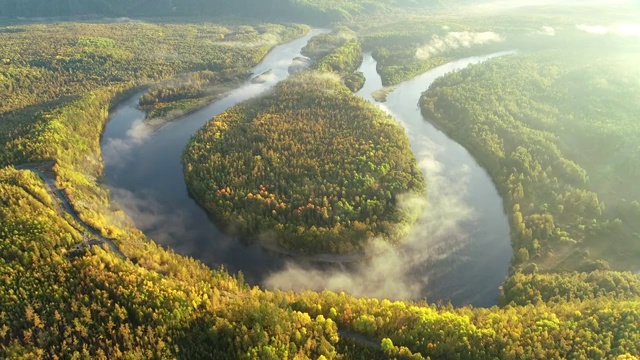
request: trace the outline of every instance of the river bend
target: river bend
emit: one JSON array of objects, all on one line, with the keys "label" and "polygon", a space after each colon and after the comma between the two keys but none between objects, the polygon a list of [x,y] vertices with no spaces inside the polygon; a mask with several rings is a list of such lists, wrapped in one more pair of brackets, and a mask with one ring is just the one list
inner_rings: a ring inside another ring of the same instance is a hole
[{"label": "river bend", "polygon": [[[157,129],[152,129],[143,123],[144,113],[136,108],[141,93],[135,94],[115,108],[106,127],[101,144],[105,164],[104,181],[110,190],[112,198],[147,236],[162,245],[214,267],[222,265],[232,273],[242,271],[250,284],[258,284],[271,288],[300,288],[343,290],[356,295],[416,299],[427,297],[429,301],[451,300],[454,305],[490,306],[496,304],[498,287],[506,276],[511,255],[509,228],[502,201],[488,175],[465,149],[423,119],[417,104],[420,96],[436,78],[449,72],[502,54],[464,59],[444,65],[397,86],[381,107],[392,115],[405,127],[415,154],[426,177],[428,189],[427,208],[410,240],[405,244],[363,263],[347,265],[302,263],[268,251],[254,244],[245,244],[222,233],[189,195],[185,184],[180,160],[182,152],[192,135],[209,120],[230,107],[260,94],[288,76],[288,68],[309,39],[324,30],[314,30],[305,36],[274,48],[252,72],[259,75],[271,69],[264,83],[247,83],[216,102]],[[368,81],[358,94],[369,101],[372,92],[383,87],[371,54],[366,54],[361,68]]]}]

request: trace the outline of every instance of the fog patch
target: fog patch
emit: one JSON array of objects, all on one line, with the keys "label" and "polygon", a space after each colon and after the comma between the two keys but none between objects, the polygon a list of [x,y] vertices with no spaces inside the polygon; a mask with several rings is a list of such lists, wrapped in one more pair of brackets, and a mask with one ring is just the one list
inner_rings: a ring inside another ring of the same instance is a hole
[{"label": "fog patch", "polygon": [[107,166],[116,166],[121,163],[128,155],[133,148],[143,143],[149,138],[153,131],[153,128],[149,126],[141,119],[136,119],[127,131],[125,137],[121,138],[112,138],[108,139],[102,148],[103,157],[104,161]]},{"label": "fog patch", "polygon": [[248,41],[220,41],[213,44],[226,47],[247,48],[255,48],[268,46],[272,47],[277,45],[281,43],[283,39],[278,35],[270,33],[266,33],[258,35],[258,40],[250,42]]},{"label": "fog patch", "polygon": [[251,83],[243,86],[230,92],[224,99],[225,103],[230,103],[236,105],[242,102],[262,94],[267,90],[274,84],[275,80],[270,80],[266,82],[261,84],[255,83]]},{"label": "fog patch", "polygon": [[[465,166],[455,169],[445,169],[444,165],[437,160],[437,155],[444,150],[422,134],[410,134],[413,138],[414,152],[422,171],[427,174],[428,196],[406,195],[402,197],[399,206],[410,211],[425,209],[412,228],[408,237],[399,247],[393,247],[381,240],[373,240],[366,252],[375,255],[367,261],[354,265],[355,269],[337,269],[323,270],[313,269],[291,262],[287,263],[285,269],[269,275],[264,282],[265,286],[272,289],[293,290],[318,290],[344,291],[356,296],[396,299],[423,299],[429,284],[429,277],[424,275],[424,267],[439,262],[446,264],[437,264],[438,272],[449,270],[453,262],[465,259],[452,259],[452,255],[458,251],[468,243],[468,236],[461,227],[463,223],[473,220],[475,212],[465,203],[464,199],[470,180],[470,169]],[[444,174],[448,170],[451,174]]]},{"label": "fog patch", "polygon": [[327,290],[339,292],[346,291],[355,296],[361,296],[396,299],[404,299],[415,298],[421,291],[422,287],[421,283],[409,283],[397,280],[406,278],[407,267],[399,266],[403,261],[401,254],[389,245],[376,240],[371,247],[375,247],[377,252],[382,254],[375,257],[366,264],[353,271],[341,270],[327,270],[307,269],[302,266],[292,263],[288,263],[284,270],[271,275],[263,282],[266,286],[273,289],[294,290],[300,290],[305,289],[317,291]]},{"label": "fog patch", "polygon": [[188,242],[176,244],[176,239],[187,238],[191,238],[193,230],[189,223],[189,218],[188,214],[182,211],[173,209],[170,211],[164,207],[154,198],[153,194],[146,194],[139,195],[127,190],[118,188],[109,188],[112,201],[121,209],[118,210],[123,210],[139,229],[145,229],[146,236],[161,244],[170,244],[177,251],[182,252],[181,245],[189,246]]},{"label": "fog patch", "polygon": [[545,35],[550,36],[554,36],[556,35],[556,31],[553,27],[547,26],[542,26],[538,31],[537,29],[537,34]]},{"label": "fog patch", "polygon": [[293,59],[288,69],[289,74],[294,74],[303,71],[307,69],[311,66],[312,62],[309,58],[304,56],[300,56]]},{"label": "fog patch", "polygon": [[606,26],[600,25],[595,25],[577,24],[576,29],[592,34],[601,35],[609,35],[607,34],[622,36],[640,36],[640,24],[622,24]]},{"label": "fog patch", "polygon": [[251,79],[251,83],[258,84],[262,84],[268,82],[272,82],[276,81],[279,77],[272,71],[274,70],[267,70],[259,75],[254,77]]},{"label": "fog patch", "polygon": [[417,49],[416,54],[416,58],[423,60],[426,60],[437,55],[461,48],[469,48],[473,46],[478,45],[503,42],[504,38],[500,35],[494,32],[472,32],[465,31],[461,32],[450,32],[443,36],[437,35],[433,35],[431,41],[427,44]]},{"label": "fog patch", "polygon": [[528,0],[522,1],[498,0],[496,1],[489,1],[475,5],[467,6],[464,9],[468,12],[476,11],[483,12],[503,12],[513,10],[528,8],[556,6],[561,7],[580,7],[603,6],[607,6],[616,5],[614,6],[634,5],[634,0],[566,0],[562,1],[550,0]]},{"label": "fog patch", "polygon": [[140,20],[130,18],[126,17],[116,17],[118,18],[103,17],[102,20],[106,22],[123,23],[142,23],[142,21]]}]

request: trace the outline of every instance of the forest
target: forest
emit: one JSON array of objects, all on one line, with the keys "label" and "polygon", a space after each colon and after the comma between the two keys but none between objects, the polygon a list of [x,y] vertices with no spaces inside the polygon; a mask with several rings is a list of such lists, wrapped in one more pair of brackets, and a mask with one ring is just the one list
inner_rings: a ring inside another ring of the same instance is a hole
[{"label": "forest", "polygon": [[567,269],[588,271],[609,269],[610,265],[622,270],[634,270],[640,252],[638,190],[638,145],[636,140],[640,134],[635,114],[640,110],[637,102],[625,100],[640,97],[640,86],[632,80],[638,77],[637,69],[626,65],[639,53],[631,52],[609,55],[586,50],[580,58],[554,50],[507,56],[439,79],[423,96],[421,103],[424,114],[469,148],[491,173],[505,199],[515,233],[514,241],[515,261],[522,264],[533,262],[544,269],[560,267]]},{"label": "forest", "polygon": [[[39,150],[34,149],[37,137],[43,140],[42,132],[57,131],[47,124],[46,119],[70,103],[81,102],[93,91],[113,93],[177,76],[198,79],[200,90],[206,94],[213,85],[224,86],[240,74],[245,74],[275,45],[274,40],[285,42],[306,32],[308,27],[296,25],[290,26],[263,24],[253,27],[244,25],[224,26],[213,24],[187,25],[128,23],[92,24],[62,23],[53,25],[16,26],[8,27],[14,31],[0,34],[3,45],[0,49],[0,90],[0,114],[3,118],[0,124],[0,137],[4,150],[0,155],[0,163],[5,164],[17,161],[33,161],[48,158],[45,154],[32,154],[37,151],[52,151],[55,147],[40,146]],[[173,90],[172,100],[184,100],[185,95]],[[240,42],[252,44],[246,47],[228,46]],[[32,38],[39,39],[37,48],[31,45]],[[167,98],[162,98],[161,104],[171,105]],[[202,46],[203,41],[211,46]]]},{"label": "forest", "polygon": [[347,28],[343,27],[331,33],[319,35],[312,38],[302,50],[302,55],[307,56],[313,64],[313,69],[323,73],[333,73],[339,75],[345,85],[354,93],[360,90],[364,84],[365,80],[363,73],[357,71],[362,62],[363,57],[362,46],[355,33]]},{"label": "forest", "polygon": [[[121,212],[111,208],[107,190],[99,186],[97,179],[102,170],[99,148],[100,129],[104,126],[111,105],[139,86],[172,77],[186,71],[223,71],[259,58],[248,56],[253,51],[264,54],[266,48],[244,47],[241,53],[222,45],[201,46],[202,37],[237,33],[231,25],[91,24],[66,23],[62,24],[9,27],[16,31],[2,32],[2,86],[9,91],[2,91],[2,142],[0,181],[0,234],[2,253],[0,260],[0,358],[183,358],[227,356],[278,359],[294,355],[335,357],[336,325],[323,319],[319,322],[289,308],[270,305],[253,296],[239,294],[250,290],[243,282],[221,270],[212,270],[193,260],[163,249],[145,238]],[[15,169],[12,165],[37,162],[51,159],[53,166],[45,170],[71,203],[78,219],[61,210],[60,201],[33,171]],[[71,250],[84,238],[79,220],[113,241],[127,258],[122,258],[104,248],[94,246],[79,254]],[[270,32],[273,38],[286,42],[289,36],[301,35],[306,28],[259,25],[255,34]],[[41,48],[36,50],[29,42],[38,37]],[[89,55],[94,52],[106,54],[104,60]],[[285,336],[279,340],[274,337],[276,328]],[[263,315],[275,321],[271,330]],[[258,38],[246,37],[245,41],[255,43]],[[254,309],[246,301],[253,297]],[[158,57],[163,52],[174,56]]]},{"label": "forest", "polygon": [[[578,359],[640,359],[640,278],[637,266],[640,249],[640,201],[637,115],[640,96],[637,36],[592,35],[575,27],[602,14],[585,16],[574,9],[553,17],[550,4],[537,14],[464,17],[460,14],[431,15],[401,12],[396,6],[429,6],[434,2],[308,0],[256,1],[29,1],[0,0],[0,29],[0,288],[0,358],[17,359]],[[192,191],[202,191],[201,204],[241,216],[251,231],[304,232],[308,245],[284,241],[281,245],[304,251],[352,252],[362,245],[363,234],[394,238],[413,221],[414,211],[403,211],[398,195],[408,188],[424,197],[424,183],[404,133],[390,118],[352,94],[364,81],[356,72],[364,50],[373,52],[386,85],[398,83],[455,58],[509,49],[519,52],[443,76],[423,94],[420,105],[425,117],[466,147],[490,174],[503,197],[512,228],[513,268],[500,290],[499,302],[491,308],[457,307],[444,303],[358,298],[343,292],[273,291],[247,285],[242,273],[231,274],[223,267],[212,268],[160,246],[145,236],[113,201],[101,178],[104,167],[99,140],[112,106],[135,92],[146,91],[140,104],[153,117],[172,117],[216,98],[246,79],[249,70],[274,46],[307,33],[305,25],[171,18],[191,15],[244,16],[315,24],[344,21],[329,34],[314,38],[304,52],[313,62],[310,71],[296,74],[264,96],[229,110],[201,130],[184,154],[185,177]],[[445,41],[452,31],[493,40],[439,52],[437,39]],[[17,17],[92,15],[100,16],[100,21],[35,23]],[[162,16],[147,22],[111,22],[102,16]],[[105,245],[82,246],[83,238],[100,236],[114,242],[118,252]],[[321,232],[343,231],[346,237],[318,240]],[[213,166],[222,165],[235,172],[231,180]],[[234,180],[241,191],[214,182]],[[277,229],[282,218],[296,227]],[[201,170],[210,181],[190,174]],[[297,166],[314,175],[307,180]],[[316,146],[331,137],[330,146]]]},{"label": "forest", "polygon": [[229,110],[213,119],[190,141],[183,158],[186,182],[191,193],[206,210],[233,232],[251,238],[267,238],[285,248],[303,252],[355,253],[364,251],[370,239],[377,238],[393,243],[401,241],[421,210],[406,207],[407,198],[424,196],[424,180],[402,129],[391,119],[375,108],[352,94],[343,86],[325,74],[300,73],[282,82],[268,95]]}]

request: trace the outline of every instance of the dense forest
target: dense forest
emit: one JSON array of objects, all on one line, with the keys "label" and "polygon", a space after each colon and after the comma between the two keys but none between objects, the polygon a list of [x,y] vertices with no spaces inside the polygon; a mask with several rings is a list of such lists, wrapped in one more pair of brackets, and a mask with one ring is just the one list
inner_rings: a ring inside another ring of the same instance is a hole
[{"label": "dense forest", "polygon": [[361,89],[365,81],[364,75],[357,71],[362,62],[363,56],[362,47],[355,33],[346,28],[342,28],[331,33],[319,35],[312,38],[302,50],[302,54],[310,59],[314,65],[313,69],[322,73],[330,72],[339,75],[344,83],[352,92],[356,92]]},{"label": "dense forest", "polygon": [[[194,186],[212,186],[188,174],[199,167],[209,179],[216,179],[214,165],[227,164],[238,180],[254,182],[242,199],[225,186],[216,189],[202,202],[220,200],[224,209],[240,199],[270,230],[279,216],[295,218],[319,232],[321,228],[381,233],[384,215],[403,217],[408,225],[414,212],[398,212],[397,189],[409,187],[420,193],[424,182],[402,132],[389,118],[351,94],[363,80],[356,71],[363,50],[373,52],[386,83],[396,83],[456,57],[516,48],[521,52],[442,77],[421,97],[423,114],[468,148],[490,173],[503,196],[513,230],[514,270],[502,286],[499,305],[489,308],[353,297],[344,293],[267,291],[244,283],[242,273],[231,275],[223,268],[213,269],[157,245],[138,230],[110,199],[109,191],[100,184],[103,165],[98,144],[111,107],[134,91],[149,88],[141,103],[154,116],[168,116],[174,110],[186,111],[217,97],[242,79],[272,46],[306,33],[306,25],[188,23],[184,17],[172,23],[77,23],[0,25],[0,297],[0,359],[197,359],[220,358],[261,359],[602,359],[631,360],[640,358],[640,275],[616,270],[638,270],[640,209],[637,117],[640,92],[637,37],[588,34],[575,28],[584,17],[538,15],[460,18],[459,14],[433,18],[394,13],[397,1],[333,1],[291,0],[254,2],[190,1],[35,1],[0,0],[0,18],[99,14],[107,16],[230,15],[268,17],[281,6],[288,10],[279,15],[315,23],[371,16],[311,41],[305,50],[316,74],[299,73],[263,97],[238,106],[211,122],[198,136],[212,136],[210,144],[234,143],[216,162],[195,167],[185,160],[186,179]],[[432,52],[434,36],[443,41],[451,33],[496,33],[503,39],[436,54]],[[185,156],[207,161],[210,151],[194,142]],[[341,240],[310,249],[350,251]],[[305,183],[292,165],[304,166],[314,176]],[[272,168],[288,175],[283,182],[273,182]],[[109,239],[116,248],[96,244],[99,237]],[[314,157],[276,156],[309,151]],[[336,135],[328,147],[311,146]],[[308,142],[293,141],[293,134],[303,134]],[[302,209],[292,207],[295,190]],[[239,173],[245,164],[252,171]]]},{"label": "dense forest", "polygon": [[333,358],[338,337],[335,323],[322,317],[313,318],[286,305],[272,302],[264,298],[267,294],[256,289],[251,290],[241,282],[222,271],[213,271],[194,261],[168,252],[142,239],[140,233],[125,225],[128,232],[120,237],[124,240],[122,249],[130,258],[125,261],[106,249],[95,247],[74,255],[68,250],[82,238],[77,223],[55,210],[57,199],[49,195],[41,180],[31,171],[18,171],[9,167],[0,170],[0,254],[0,357],[7,359],[32,358],[151,359],[178,358],[245,358],[278,359],[297,356]]},{"label": "dense forest", "polygon": [[[110,105],[140,84],[162,79],[184,71],[235,71],[237,65],[252,66],[269,48],[250,46],[236,49],[225,46],[202,46],[202,37],[234,33],[234,26],[201,25],[104,24],[62,24],[58,25],[11,27],[12,31],[2,32],[2,86],[9,91],[2,93],[2,169],[0,173],[0,243],[2,255],[0,259],[0,358],[188,358],[227,357],[266,358],[335,356],[336,325],[321,318],[319,322],[302,313],[260,300],[243,283],[221,271],[213,271],[194,261],[171,253],[146,240],[121,211],[111,210],[108,193],[95,182],[102,169],[99,151],[100,129],[104,126]],[[32,171],[14,169],[11,164],[31,163],[42,160],[53,160],[53,165],[41,170],[50,176],[79,217],[62,210],[61,198]],[[85,235],[84,225],[113,240],[125,259],[107,248],[93,246],[78,253],[77,246]],[[306,28],[262,25],[255,28],[282,42],[303,32]],[[39,50],[30,45],[32,38],[38,38]],[[105,53],[104,60],[87,54]],[[272,329],[265,321],[268,317],[274,321]],[[281,332],[285,336],[277,340],[274,331]],[[256,42],[257,37],[244,40],[250,43]]]},{"label": "dense forest", "polygon": [[[0,171],[2,246],[0,313],[2,337],[0,351],[4,358],[58,357],[63,358],[199,358],[222,357],[271,359],[288,358],[324,358],[365,359],[409,356],[413,358],[508,359],[533,358],[632,359],[639,353],[640,333],[636,326],[640,316],[640,307],[637,301],[638,278],[628,274],[601,272],[566,281],[565,288],[546,288],[535,285],[543,295],[532,305],[485,309],[439,307],[418,303],[381,301],[373,299],[359,299],[331,292],[294,294],[250,289],[223,271],[212,271],[194,261],[164,251],[147,242],[138,250],[127,252],[131,258],[125,261],[102,248],[95,247],[80,255],[70,256],[66,249],[79,240],[78,225],[60,215],[42,183],[32,172],[6,168]],[[126,242],[135,243],[140,236],[130,232]]]},{"label": "dense forest", "polygon": [[[52,147],[35,150],[36,137],[44,138],[41,134],[48,131],[56,131],[45,121],[71,102],[84,102],[92,91],[111,93],[172,77],[180,73],[195,72],[190,77],[208,75],[208,83],[214,82],[219,86],[224,86],[226,80],[247,72],[278,42],[285,42],[305,32],[308,27],[261,24],[254,27],[242,25],[224,26],[211,24],[191,25],[155,24],[93,24],[64,23],[53,25],[17,26],[7,27],[12,31],[0,33],[1,49],[0,90],[0,137],[4,150],[0,155],[0,163],[5,164],[17,161],[37,160],[48,157],[44,154],[34,155],[34,151],[53,151]],[[251,46],[229,46],[244,41]],[[31,43],[34,38],[39,39],[37,48]]]},{"label": "dense forest", "polygon": [[401,127],[383,113],[352,94],[343,86],[325,75],[302,73],[282,82],[268,95],[229,110],[211,121],[192,139],[184,155],[185,178],[191,193],[216,218],[233,232],[256,238],[268,238],[286,248],[304,252],[350,253],[363,251],[370,239],[378,237],[395,244],[404,237],[421,210],[406,207],[407,198],[424,195],[424,179],[410,150],[408,141]]},{"label": "dense forest", "polygon": [[633,58],[633,54],[606,55],[587,52],[579,59],[554,50],[504,57],[445,77],[437,81],[424,95],[421,102],[424,113],[470,149],[489,170],[505,197],[515,233],[514,246],[516,263],[533,261],[544,268],[560,266],[577,270],[608,269],[607,259],[619,269],[633,269],[640,254],[638,187],[640,181],[637,137],[640,133],[636,118],[638,102],[628,100],[640,96],[636,69],[625,64]]}]

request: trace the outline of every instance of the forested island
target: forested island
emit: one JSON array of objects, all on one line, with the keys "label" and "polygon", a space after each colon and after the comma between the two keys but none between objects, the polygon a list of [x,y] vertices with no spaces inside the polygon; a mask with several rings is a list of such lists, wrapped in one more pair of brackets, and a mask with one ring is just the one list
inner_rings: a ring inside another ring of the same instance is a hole
[{"label": "forested island", "polygon": [[[396,0],[320,1],[86,1],[0,0],[0,343],[0,358],[13,359],[497,359],[602,359],[631,360],[640,358],[640,279],[638,274],[640,201],[637,115],[639,111],[637,5],[566,5],[479,7],[472,1],[413,2]],[[310,27],[289,22],[319,24],[333,29],[332,33],[311,40],[305,51],[311,69],[291,77],[266,94],[225,112],[200,131],[183,156],[186,182],[204,207],[220,218],[234,219],[241,230],[260,235],[279,234],[280,245],[303,252],[356,252],[372,235],[399,242],[416,215],[402,206],[401,196],[408,192],[424,197],[424,181],[402,130],[388,116],[351,94],[365,82],[357,71],[363,51],[372,52],[386,85],[398,83],[455,58],[505,50],[520,52],[443,76],[423,94],[420,104],[425,117],[467,148],[490,173],[502,195],[512,229],[513,269],[500,290],[499,303],[489,308],[355,297],[344,292],[272,291],[245,283],[242,273],[233,274],[161,247],[142,233],[112,199],[111,191],[101,181],[104,166],[99,141],[112,107],[135,92],[144,91],[140,104],[151,118],[170,118],[221,97],[231,88],[248,79],[250,70],[275,46],[305,34]],[[449,5],[464,6],[438,13],[433,9]],[[122,16],[145,16],[145,21],[112,18]]]},{"label": "forested island", "polygon": [[422,209],[408,207],[409,198],[424,197],[425,183],[402,128],[386,115],[349,92],[347,88],[334,80],[315,73],[301,73],[281,83],[268,95],[229,110],[211,121],[193,138],[184,155],[185,178],[192,195],[218,220],[234,232],[254,238],[267,238],[285,248],[305,252],[351,253],[364,251],[371,239],[378,238],[393,244],[403,240]]}]

